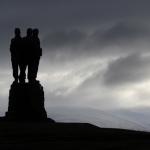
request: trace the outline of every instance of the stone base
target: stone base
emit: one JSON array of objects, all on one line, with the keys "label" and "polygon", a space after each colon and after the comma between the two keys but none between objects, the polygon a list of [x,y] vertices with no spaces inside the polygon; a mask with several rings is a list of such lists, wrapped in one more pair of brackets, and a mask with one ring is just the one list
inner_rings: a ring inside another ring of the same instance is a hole
[{"label": "stone base", "polygon": [[10,120],[45,120],[47,119],[47,115],[44,106],[44,93],[43,88],[39,82],[34,82],[36,83],[23,83],[25,84],[19,83],[13,83],[11,86],[9,94],[9,101],[8,112],[6,112],[6,118]]}]

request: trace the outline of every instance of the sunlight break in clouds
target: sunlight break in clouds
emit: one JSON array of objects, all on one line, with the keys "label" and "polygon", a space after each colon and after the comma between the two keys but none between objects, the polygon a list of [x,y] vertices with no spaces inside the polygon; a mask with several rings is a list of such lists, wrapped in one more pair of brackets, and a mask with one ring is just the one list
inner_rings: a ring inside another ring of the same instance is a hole
[{"label": "sunlight break in clouds", "polygon": [[[74,64],[72,64],[72,67],[68,68],[68,67],[65,69],[61,71],[59,69],[56,71],[50,72],[40,73],[38,77],[39,77],[39,80],[43,80],[44,84],[45,84],[49,83],[48,87],[50,91],[51,92],[56,94],[57,95],[67,95],[71,93],[79,87],[84,82],[92,77],[101,70],[103,70],[105,65],[101,65],[103,64],[101,60],[99,58],[99,61],[95,59],[93,59],[93,62],[89,61],[91,62],[83,63],[79,62],[78,66],[74,66]],[[99,67],[100,66],[102,67]]]}]

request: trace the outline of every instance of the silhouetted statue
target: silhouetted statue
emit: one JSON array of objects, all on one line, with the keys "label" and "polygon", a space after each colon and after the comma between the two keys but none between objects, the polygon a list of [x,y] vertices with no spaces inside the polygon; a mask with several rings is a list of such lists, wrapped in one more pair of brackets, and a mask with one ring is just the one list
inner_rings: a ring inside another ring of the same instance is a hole
[{"label": "silhouetted statue", "polygon": [[[36,80],[38,69],[39,62],[40,58],[42,55],[42,50],[40,46],[40,41],[38,36],[39,32],[37,28],[33,30],[30,28],[27,29],[27,35],[23,38],[21,38],[20,32],[20,28],[16,28],[15,31],[15,36],[11,41],[10,48],[12,64],[13,71],[13,75],[15,80],[16,81],[12,83],[9,93],[9,103],[8,110],[6,113],[6,118],[9,120],[19,120],[26,121],[30,120],[31,121],[35,120],[40,121],[46,120],[47,122],[47,115],[44,106],[44,91],[42,85]],[[28,77],[29,83],[25,83],[26,75],[26,69],[28,66]],[[18,68],[20,68],[20,75],[18,75]],[[52,119],[48,119],[49,121],[54,122]],[[18,82],[18,78],[20,82],[19,84]]]},{"label": "silhouetted statue", "polygon": [[30,57],[30,53],[31,53],[33,49],[32,36],[32,30],[33,29],[29,28],[27,30],[27,35],[23,38],[22,47],[22,52],[20,56],[20,74],[19,78],[20,82],[23,82],[24,84],[26,77],[26,72],[25,74],[28,63],[29,65]]},{"label": "silhouetted statue", "polygon": [[42,56],[42,50],[40,46],[40,41],[38,36],[39,32],[39,30],[37,29],[33,29],[32,40],[32,44],[31,48],[32,50],[30,52],[28,66],[28,78],[29,82],[33,82],[36,81],[36,80],[38,69],[40,57]]},{"label": "silhouetted statue", "polygon": [[[40,40],[38,36],[39,32],[39,30],[37,29],[33,29],[33,30],[30,28],[27,29],[27,35],[21,39],[20,30],[21,29],[17,28],[15,30],[15,36],[11,41],[10,49],[11,53],[11,57],[13,72],[13,76],[15,80],[15,82],[18,82],[18,78],[21,83],[25,83],[26,75],[26,69],[28,66],[28,78],[29,82],[34,82],[36,81],[38,69],[40,58],[42,55],[42,49],[40,46]],[[18,66],[20,69],[20,75],[18,75]]]},{"label": "silhouetted statue", "polygon": [[19,28],[15,28],[14,34],[15,32],[15,36],[12,40],[11,38],[10,50],[11,54],[11,59],[13,72],[13,76],[15,80],[15,82],[18,82],[18,76],[19,78],[18,71],[19,64],[20,58],[20,52],[22,48],[22,42],[21,33]]}]

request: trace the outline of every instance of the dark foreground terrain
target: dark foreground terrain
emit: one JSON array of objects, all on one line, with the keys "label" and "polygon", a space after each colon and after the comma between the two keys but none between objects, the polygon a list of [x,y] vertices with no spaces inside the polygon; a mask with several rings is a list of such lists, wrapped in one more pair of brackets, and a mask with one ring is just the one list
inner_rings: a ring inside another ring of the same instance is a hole
[{"label": "dark foreground terrain", "polygon": [[99,128],[90,124],[82,123],[53,123],[49,121],[47,122],[16,122],[0,120],[0,150],[7,149],[13,149],[18,150],[27,149],[25,150],[32,149],[51,150],[58,149],[62,150],[63,149],[77,150],[81,149],[84,150],[92,149],[90,150],[98,149],[102,150],[106,149],[110,150],[111,149],[117,150],[115,149],[126,150],[130,149],[135,150],[150,150],[150,133],[143,132],[139,132],[127,130],[115,129],[111,129]]}]

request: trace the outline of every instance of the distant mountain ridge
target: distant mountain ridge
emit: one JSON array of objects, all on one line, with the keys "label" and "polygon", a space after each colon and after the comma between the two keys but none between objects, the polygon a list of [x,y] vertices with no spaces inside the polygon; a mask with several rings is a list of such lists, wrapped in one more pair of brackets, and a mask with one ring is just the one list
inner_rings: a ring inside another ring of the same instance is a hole
[{"label": "distant mountain ridge", "polygon": [[143,124],[137,120],[135,118],[134,120],[118,114],[118,115],[111,114],[110,112],[107,112],[99,110],[87,108],[68,107],[49,107],[48,109],[47,107],[48,116],[59,122],[84,122],[89,123],[95,125],[99,127],[106,128],[111,128],[128,129],[142,131],[150,131],[150,126]]}]

